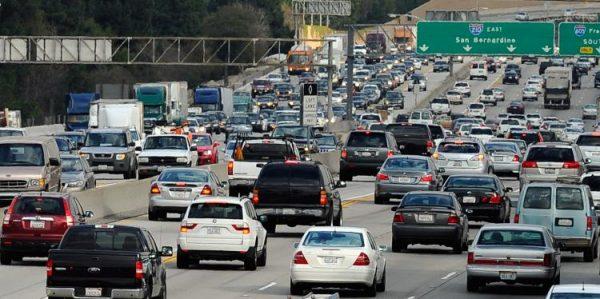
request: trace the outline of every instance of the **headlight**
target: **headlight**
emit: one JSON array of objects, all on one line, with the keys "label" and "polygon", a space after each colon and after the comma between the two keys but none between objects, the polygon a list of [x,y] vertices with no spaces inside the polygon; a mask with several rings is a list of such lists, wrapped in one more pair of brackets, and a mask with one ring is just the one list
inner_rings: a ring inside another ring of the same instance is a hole
[{"label": "headlight", "polygon": [[85,159],[89,159],[89,156],[91,156],[87,153],[79,153],[80,156]]},{"label": "headlight", "polygon": [[72,187],[80,187],[84,186],[85,182],[83,181],[77,181],[73,182],[67,183],[67,186]]},{"label": "headlight", "polygon": [[143,163],[147,163],[149,162],[149,158],[147,157],[138,157],[138,162]]},{"label": "headlight", "polygon": [[179,163],[187,163],[187,158],[185,157],[179,157],[175,160]]},{"label": "headlight", "polygon": [[212,155],[212,151],[210,150],[208,150],[204,152],[206,155]]},{"label": "headlight", "polygon": [[126,158],[126,154],[122,153],[116,155],[116,160],[124,160]]},{"label": "headlight", "polygon": [[31,179],[29,183],[30,186],[43,188],[45,185],[45,179],[41,178],[42,179]]}]

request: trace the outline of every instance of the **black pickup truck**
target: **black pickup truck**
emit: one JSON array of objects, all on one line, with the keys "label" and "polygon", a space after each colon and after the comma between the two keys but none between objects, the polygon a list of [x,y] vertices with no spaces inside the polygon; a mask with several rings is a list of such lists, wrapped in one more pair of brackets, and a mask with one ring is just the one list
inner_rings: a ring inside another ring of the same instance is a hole
[{"label": "black pickup truck", "polygon": [[428,156],[432,154],[434,149],[434,144],[431,132],[428,126],[424,124],[398,123],[390,124],[386,127],[386,131],[390,132],[394,137],[401,153],[404,154],[419,155]]},{"label": "black pickup truck", "polygon": [[253,192],[252,201],[259,216],[266,216],[266,220],[263,220],[263,225],[268,233],[274,233],[277,224],[286,224],[290,226],[324,224],[340,226],[342,222],[342,209],[340,193],[335,189],[345,186],[345,182],[335,181],[328,168],[319,163],[311,162],[302,162],[289,160],[285,162],[274,162],[266,164],[262,169],[255,184]]},{"label": "black pickup truck", "polygon": [[87,298],[92,297],[115,298],[166,298],[166,269],[160,257],[173,255],[172,247],[163,247],[159,250],[152,236],[147,230],[135,227],[111,225],[81,225],[71,227],[66,233],[57,249],[50,250],[46,269],[47,273],[46,292],[48,298]]}]

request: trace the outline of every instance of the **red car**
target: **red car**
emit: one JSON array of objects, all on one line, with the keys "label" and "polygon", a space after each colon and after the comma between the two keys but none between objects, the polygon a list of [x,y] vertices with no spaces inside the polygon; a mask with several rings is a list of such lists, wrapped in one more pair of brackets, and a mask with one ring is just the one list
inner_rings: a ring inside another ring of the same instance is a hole
[{"label": "red car", "polygon": [[192,146],[193,145],[197,147],[198,157],[198,165],[213,164],[218,163],[218,146],[221,145],[217,142],[213,142],[212,138],[210,134],[193,134],[191,137]]},{"label": "red car", "polygon": [[85,224],[87,218],[94,215],[89,211],[84,211],[76,198],[66,193],[28,192],[17,195],[12,201],[5,213],[2,224],[2,233],[0,237],[0,264],[9,265],[13,261],[20,261],[24,257],[43,257],[48,255],[48,250],[57,247],[67,229],[74,225]]}]

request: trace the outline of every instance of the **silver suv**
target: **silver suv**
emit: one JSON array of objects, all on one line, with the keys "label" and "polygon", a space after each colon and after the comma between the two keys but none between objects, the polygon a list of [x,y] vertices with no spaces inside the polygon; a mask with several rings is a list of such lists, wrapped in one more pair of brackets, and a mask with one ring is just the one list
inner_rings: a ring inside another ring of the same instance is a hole
[{"label": "silver suv", "polygon": [[587,166],[587,171],[600,171],[600,132],[587,132],[579,135],[575,142],[579,147],[584,157],[588,159],[589,163]]},{"label": "silver suv", "polygon": [[443,170],[443,177],[456,174],[485,174],[493,172],[493,167],[488,154],[480,141],[474,138],[462,137],[460,138],[450,137],[444,139],[437,147],[435,152],[432,156],[438,169]]},{"label": "silver suv", "polygon": [[578,145],[558,142],[549,142],[530,145],[525,155],[525,158],[521,165],[520,176],[521,185],[534,181],[550,182],[554,182],[558,179],[576,182],[586,171],[586,163],[591,161],[584,158]]}]

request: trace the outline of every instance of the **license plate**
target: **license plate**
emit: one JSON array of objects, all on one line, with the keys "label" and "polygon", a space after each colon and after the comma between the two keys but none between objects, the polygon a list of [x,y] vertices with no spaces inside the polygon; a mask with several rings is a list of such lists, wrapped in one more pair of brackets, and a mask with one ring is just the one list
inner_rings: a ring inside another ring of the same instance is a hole
[{"label": "license plate", "polygon": [[425,214],[418,214],[417,216],[417,220],[418,222],[431,223],[433,222],[433,215]]},{"label": "license plate", "polygon": [[368,157],[372,156],[372,153],[370,152],[361,152],[361,155],[364,157]]},{"label": "license plate", "polygon": [[190,194],[189,192],[173,191],[175,192],[171,192],[171,193],[174,198],[181,199],[188,198]]},{"label": "license plate", "polygon": [[94,297],[98,297],[102,296],[102,288],[85,288],[85,296]]},{"label": "license plate", "polygon": [[45,221],[30,221],[30,228],[37,229],[44,229],[45,227]]},{"label": "license plate", "polygon": [[503,280],[516,280],[516,272],[500,272],[500,279]]},{"label": "license plate", "polygon": [[207,234],[211,235],[215,235],[220,234],[220,227],[207,227]]},{"label": "license plate", "polygon": [[557,221],[557,225],[560,226],[565,226],[572,227],[573,225],[573,220],[571,219],[558,219]]},{"label": "license plate", "polygon": [[553,175],[557,173],[557,169],[551,168],[547,168],[543,169],[543,171],[544,174]]},{"label": "license plate", "polygon": [[106,170],[108,169],[108,165],[98,165],[98,169],[101,170]]},{"label": "license plate", "polygon": [[455,167],[460,167],[462,166],[462,162],[460,161],[453,161],[455,162],[451,162],[451,165]]},{"label": "license plate", "polygon": [[392,182],[399,183],[410,183],[412,180],[412,178],[408,177],[392,177]]},{"label": "license plate", "polygon": [[501,156],[493,156],[492,159],[493,157],[493,161],[503,161],[503,157]]},{"label": "license plate", "polygon": [[465,196],[467,197],[463,197],[462,200],[463,203],[476,203],[476,199],[475,197]]},{"label": "license plate", "polygon": [[322,257],[323,261],[323,263],[328,264],[336,264],[338,259],[336,258],[338,257],[336,257],[324,256],[326,257]]}]

